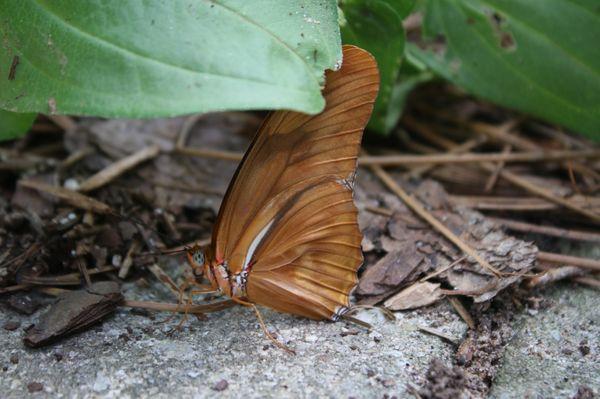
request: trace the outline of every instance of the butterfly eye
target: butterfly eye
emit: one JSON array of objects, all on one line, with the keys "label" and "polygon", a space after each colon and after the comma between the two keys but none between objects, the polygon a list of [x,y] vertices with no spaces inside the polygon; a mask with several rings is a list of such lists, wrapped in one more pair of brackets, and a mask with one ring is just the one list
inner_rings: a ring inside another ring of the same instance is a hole
[{"label": "butterfly eye", "polygon": [[194,252],[193,257],[192,257],[195,264],[198,265],[203,265],[205,260],[203,252],[199,250],[198,250]]}]

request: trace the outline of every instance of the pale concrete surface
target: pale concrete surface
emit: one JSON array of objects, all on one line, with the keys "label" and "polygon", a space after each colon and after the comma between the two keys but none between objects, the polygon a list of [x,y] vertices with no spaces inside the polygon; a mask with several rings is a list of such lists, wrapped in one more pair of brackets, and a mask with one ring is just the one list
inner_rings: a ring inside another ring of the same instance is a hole
[{"label": "pale concrete surface", "polygon": [[[385,394],[406,396],[406,383],[419,385],[432,357],[450,359],[454,351],[452,345],[417,330],[418,325],[434,326],[460,341],[466,330],[465,325],[447,305],[441,305],[432,309],[399,315],[396,322],[387,321],[378,312],[368,311],[360,316],[375,324],[375,331],[369,332],[345,323],[316,322],[268,311],[264,315],[269,326],[278,330],[298,355],[292,356],[272,346],[263,334],[253,313],[248,309],[237,307],[209,315],[206,321],[192,320],[182,332],[171,335],[165,333],[178,322],[177,318],[165,324],[166,314],[156,314],[156,321],[123,309],[99,326],[44,349],[27,349],[22,343],[23,328],[36,321],[36,316],[28,318],[3,310],[0,316],[0,326],[8,319],[21,321],[21,327],[14,332],[2,331],[0,342],[0,367],[7,367],[7,371],[0,371],[0,397],[19,398],[29,395],[27,385],[33,381],[43,384],[43,391],[32,395],[39,397],[214,397],[231,398],[298,397],[302,398],[329,397],[381,397]],[[222,380],[227,380],[228,388],[216,392],[215,385]],[[124,294],[129,297],[139,291],[130,284]],[[18,365],[10,362],[11,354],[18,356]]]},{"label": "pale concrete surface", "polygon": [[[167,314],[156,314],[155,320],[122,309],[99,326],[44,349],[28,349],[22,343],[23,329],[36,321],[40,312],[30,317],[19,315],[0,304],[0,327],[8,320],[18,320],[22,325],[15,331],[0,330],[0,398],[40,397],[101,398],[166,397],[275,398],[381,398],[385,395],[407,397],[406,385],[420,386],[431,359],[436,357],[451,365],[455,350],[452,345],[417,330],[418,326],[434,327],[460,341],[467,327],[446,304],[429,309],[397,314],[397,322],[386,321],[378,312],[368,311],[360,316],[375,325],[375,331],[369,332],[345,323],[316,322],[264,310],[269,327],[277,330],[297,353],[294,357],[272,346],[264,336],[253,313],[248,309],[237,307],[209,315],[207,321],[190,320],[182,332],[171,335],[166,333],[179,322],[177,318],[163,324]],[[551,300],[550,307],[544,310],[524,312],[514,319],[515,336],[507,348],[501,369],[493,385],[491,396],[497,398],[571,398],[582,385],[600,393],[600,295],[594,290],[564,284],[543,291],[543,295]],[[132,283],[124,286],[126,297],[140,299],[171,300],[162,287],[138,288]],[[30,395],[26,386],[33,382],[41,383],[44,390]],[[227,380],[227,387],[220,392],[214,389],[220,380]]]},{"label": "pale concrete surface", "polygon": [[543,290],[542,295],[552,302],[550,307],[531,314],[527,312],[517,316],[514,324],[515,334],[504,355],[502,366],[492,386],[491,396],[497,398],[572,398],[581,386],[589,387],[596,395],[600,394],[600,296],[597,290],[565,284]]}]

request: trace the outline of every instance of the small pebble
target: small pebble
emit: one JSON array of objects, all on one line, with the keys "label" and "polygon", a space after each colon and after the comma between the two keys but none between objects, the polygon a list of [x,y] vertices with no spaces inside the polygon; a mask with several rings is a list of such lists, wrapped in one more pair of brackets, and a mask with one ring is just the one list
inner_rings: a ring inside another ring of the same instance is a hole
[{"label": "small pebble", "polygon": [[219,392],[223,391],[228,388],[228,383],[225,379],[221,380],[214,385],[213,385],[212,389]]},{"label": "small pebble", "polygon": [[38,382],[32,382],[27,385],[27,388],[30,393],[39,392],[43,390],[43,384],[42,384]]},{"label": "small pebble", "polygon": [[119,267],[121,264],[122,260],[122,256],[119,254],[115,254],[112,258],[111,262],[112,266],[117,267]]},{"label": "small pebble", "polygon": [[17,354],[12,354],[9,359],[12,364],[18,364],[19,362],[19,358]]},{"label": "small pebble", "polygon": [[20,322],[16,321],[7,321],[3,326],[4,329],[8,331],[14,331],[19,328],[20,324]]},{"label": "small pebble", "polygon": [[78,190],[80,185],[79,186],[79,182],[75,179],[73,178],[69,178],[65,180],[63,184],[64,188],[71,190]]},{"label": "small pebble", "polygon": [[591,350],[589,345],[588,344],[587,340],[582,340],[579,345],[579,350],[583,357],[589,354]]}]

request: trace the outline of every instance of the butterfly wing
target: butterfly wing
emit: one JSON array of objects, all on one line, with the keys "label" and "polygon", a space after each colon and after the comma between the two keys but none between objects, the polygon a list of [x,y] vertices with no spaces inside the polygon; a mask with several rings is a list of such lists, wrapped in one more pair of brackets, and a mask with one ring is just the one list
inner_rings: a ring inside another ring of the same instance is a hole
[{"label": "butterfly wing", "polygon": [[249,270],[247,290],[248,300],[280,310],[315,318],[332,318],[338,308],[347,305],[349,292],[356,283],[356,271],[362,262],[360,246],[361,237],[356,221],[356,209],[352,200],[352,191],[357,158],[363,131],[370,116],[379,85],[379,78],[376,63],[370,54],[354,46],[344,46],[342,68],[337,71],[329,71],[326,76],[326,86],[323,92],[326,102],[325,111],[314,116],[293,112],[278,111],[270,114],[261,127],[238,169],[224,199],[213,235],[212,252],[218,260],[227,260],[231,274]]}]

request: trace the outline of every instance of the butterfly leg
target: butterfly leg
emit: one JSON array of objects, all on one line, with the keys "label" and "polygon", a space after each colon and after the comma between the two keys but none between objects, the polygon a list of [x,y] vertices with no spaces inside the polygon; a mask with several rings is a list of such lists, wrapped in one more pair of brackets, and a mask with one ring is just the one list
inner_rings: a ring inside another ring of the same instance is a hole
[{"label": "butterfly leg", "polygon": [[263,331],[268,338],[278,347],[282,349],[291,354],[296,355],[295,351],[279,341],[269,332],[262,316],[256,305],[252,303],[241,300],[238,298],[232,298],[233,301],[247,307],[251,307],[254,311],[257,317]]},{"label": "butterfly leg", "polygon": [[[182,326],[187,320],[189,316],[189,310],[191,306],[195,295],[213,293],[218,292],[213,287],[197,283],[194,281],[187,280],[178,287],[178,306],[177,310],[179,311],[179,307],[185,303],[184,314],[182,318],[176,327],[171,331],[181,331]],[[187,298],[184,298],[184,294],[186,290],[192,286],[196,286],[200,288],[195,289],[191,289],[187,294]],[[174,317],[176,313],[173,313],[165,322],[169,321]]]}]

